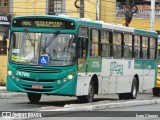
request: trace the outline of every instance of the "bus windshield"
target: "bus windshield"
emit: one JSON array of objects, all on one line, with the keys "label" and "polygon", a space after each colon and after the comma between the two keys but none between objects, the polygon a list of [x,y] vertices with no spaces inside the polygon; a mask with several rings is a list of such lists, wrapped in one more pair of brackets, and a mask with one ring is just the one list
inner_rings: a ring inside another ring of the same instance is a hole
[{"label": "bus windshield", "polygon": [[[46,33],[40,33],[22,32],[12,32],[11,37],[10,49],[9,58],[10,61],[16,63],[27,64],[40,65],[59,66],[71,65],[75,63],[75,50],[76,46],[75,39],[74,35],[70,34]],[[40,59],[43,58],[42,60]]]}]

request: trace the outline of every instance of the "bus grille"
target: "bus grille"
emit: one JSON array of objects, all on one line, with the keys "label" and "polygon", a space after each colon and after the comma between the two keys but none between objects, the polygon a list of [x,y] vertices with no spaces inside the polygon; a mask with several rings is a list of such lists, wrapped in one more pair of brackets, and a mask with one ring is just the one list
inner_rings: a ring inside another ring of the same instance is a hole
[{"label": "bus grille", "polygon": [[20,78],[21,80],[34,82],[54,82],[56,80],[54,79],[48,79],[50,80],[44,79],[39,79],[39,80],[28,78]]},{"label": "bus grille", "polygon": [[35,68],[31,67],[24,67],[20,66],[22,67],[16,67],[16,70],[25,72],[38,73],[58,73],[62,71],[61,69],[50,68],[38,67],[33,67]]}]

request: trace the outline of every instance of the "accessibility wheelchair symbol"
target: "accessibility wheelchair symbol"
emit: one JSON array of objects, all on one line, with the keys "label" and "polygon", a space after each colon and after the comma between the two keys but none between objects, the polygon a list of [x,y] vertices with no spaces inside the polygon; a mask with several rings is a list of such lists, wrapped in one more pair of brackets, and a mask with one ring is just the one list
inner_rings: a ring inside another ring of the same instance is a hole
[{"label": "accessibility wheelchair symbol", "polygon": [[44,55],[41,55],[39,59],[39,64],[42,65],[48,65],[48,63],[49,57]]}]

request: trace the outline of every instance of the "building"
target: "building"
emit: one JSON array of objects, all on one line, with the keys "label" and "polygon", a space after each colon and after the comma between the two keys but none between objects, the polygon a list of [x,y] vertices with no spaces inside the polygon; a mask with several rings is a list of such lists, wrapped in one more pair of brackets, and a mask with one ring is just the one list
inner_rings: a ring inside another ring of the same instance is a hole
[{"label": "building", "polygon": [[[12,3],[11,5],[10,3],[10,8],[12,8],[10,11],[11,14],[13,14],[13,16],[26,15],[39,15],[39,14],[43,15],[48,14],[46,15],[63,14],[67,14],[71,16],[78,17],[80,17],[80,8],[79,10],[80,4],[80,0],[39,0],[25,0],[25,2],[20,0],[13,0]],[[99,16],[99,19],[105,21],[109,22],[113,22],[115,19],[115,14],[116,16],[115,10],[116,4],[116,0],[88,0],[84,0],[84,17],[92,20],[96,20],[96,17]],[[97,4],[98,2],[99,1],[100,4]],[[76,1],[76,5],[75,3]],[[99,11],[98,9],[99,7]]]},{"label": "building", "polygon": [[[141,4],[137,5],[138,10],[137,13],[133,13],[133,17],[131,22],[129,26],[131,27],[143,29],[150,30],[150,19],[151,7],[150,2],[148,2]],[[155,31],[160,30],[160,25],[159,27],[160,19],[160,5],[158,3],[158,1],[155,7],[155,27],[154,29]],[[117,8],[116,11],[116,22],[120,24],[125,25],[124,10],[119,8],[119,6],[115,7]]]},{"label": "building", "polygon": [[10,14],[10,0],[0,0],[0,14]]},{"label": "building", "polygon": [[2,41],[4,34],[8,35],[8,32],[10,24],[11,17],[10,10],[10,0],[0,0],[0,85],[4,85],[5,83],[7,71],[7,45],[3,46],[5,45],[2,45]]}]

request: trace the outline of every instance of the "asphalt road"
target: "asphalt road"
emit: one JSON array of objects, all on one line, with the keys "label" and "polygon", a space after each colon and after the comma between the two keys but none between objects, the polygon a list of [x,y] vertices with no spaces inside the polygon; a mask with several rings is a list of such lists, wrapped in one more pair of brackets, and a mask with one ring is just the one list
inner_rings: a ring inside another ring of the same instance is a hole
[{"label": "asphalt road", "polygon": [[[94,105],[106,103],[117,103],[129,101],[136,101],[134,100],[120,100],[118,99],[118,95],[114,94],[114,95],[99,96],[95,96],[94,102],[90,104],[84,103],[80,101],[75,97],[71,97],[57,96],[45,96],[47,95],[42,96],[42,97],[39,103],[37,104],[31,104],[28,99],[27,96],[22,95],[24,96],[15,97],[11,96],[0,98],[0,105],[1,103],[0,111],[17,110],[23,111],[32,110],[41,110],[56,109],[63,108],[69,106],[84,105],[82,106],[89,105]],[[151,94],[138,94],[138,96],[136,100],[147,100],[160,99],[159,97],[153,97],[153,95]]]},{"label": "asphalt road", "polygon": [[[9,96],[5,96],[0,98],[0,111],[4,112],[7,111],[20,111],[18,112],[29,111],[40,112],[45,111],[45,116],[47,116],[45,119],[45,117],[41,118],[33,118],[39,120],[43,119],[48,120],[52,119],[54,118],[48,116],[54,116],[54,117],[58,116],[56,119],[56,120],[65,118],[70,120],[76,118],[76,120],[79,119],[88,120],[88,118],[91,118],[91,120],[99,120],[99,117],[97,117],[95,112],[95,114],[93,112],[93,115],[95,115],[92,119],[91,117],[92,117],[92,113],[87,113],[88,112],[82,113],[78,111],[85,111],[83,110],[92,111],[103,110],[103,112],[100,112],[100,116],[102,113],[102,117],[104,113],[104,110],[109,111],[114,109],[119,111],[122,110],[126,111],[125,110],[129,111],[130,107],[128,108],[124,106],[132,106],[144,104],[143,105],[147,107],[143,110],[150,110],[150,109],[151,105],[149,108],[147,104],[152,104],[156,106],[160,104],[154,104],[156,103],[160,103],[160,99],[159,97],[155,97],[151,94],[138,94],[138,96],[136,100],[120,100],[118,99],[118,95],[114,94],[115,95],[97,96],[95,96],[95,99],[93,103],[84,103],[80,101],[75,97],[52,96],[42,96],[40,103],[36,104],[30,104],[28,99],[27,96],[15,96],[17,97]],[[71,113],[67,114],[69,113],[61,112],[64,114],[56,114],[58,113],[52,111],[65,111],[76,111],[78,112]],[[85,116],[85,114],[88,115],[91,114],[89,117],[87,117],[79,118],[81,116]],[[158,107],[160,111],[160,106],[158,106],[157,109],[154,108],[152,109],[151,110],[158,110]],[[77,113],[79,117],[75,117],[69,118],[73,115],[77,116]],[[101,117],[100,120],[106,120],[106,118]],[[113,117],[107,117],[107,120],[109,120]],[[141,109],[137,107],[135,110],[141,110]],[[75,108],[78,107],[78,109],[72,109]],[[93,107],[95,109],[89,109]],[[108,106],[106,108],[106,105],[110,105]],[[150,101],[154,101],[155,102],[150,102]],[[115,108],[115,107],[119,107],[120,108]],[[60,118],[60,115],[63,116]],[[129,119],[132,120],[132,119],[133,118]],[[53,112],[48,112],[51,111]]]},{"label": "asphalt road", "polygon": [[[52,119],[61,120],[94,120],[127,120],[159,120],[160,118],[160,104],[151,104],[153,105],[137,106],[127,107],[117,108],[105,109],[100,111],[88,112],[76,112],[65,114],[59,115],[59,117],[49,117],[35,118],[32,120],[54,120]],[[99,117],[101,116],[107,116],[105,117]],[[75,116],[76,117],[71,117],[71,116]],[[79,117],[82,116],[84,117]],[[88,116],[90,117],[85,117]],[[110,115],[107,115],[108,114]],[[95,117],[92,117],[93,116]],[[111,116],[113,117],[110,117]]]}]

